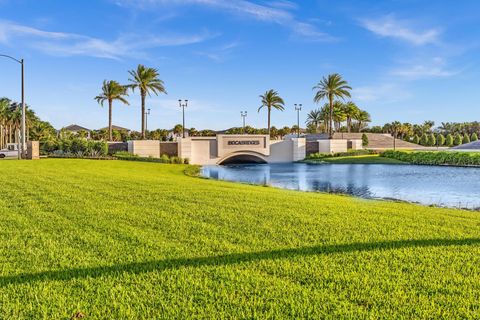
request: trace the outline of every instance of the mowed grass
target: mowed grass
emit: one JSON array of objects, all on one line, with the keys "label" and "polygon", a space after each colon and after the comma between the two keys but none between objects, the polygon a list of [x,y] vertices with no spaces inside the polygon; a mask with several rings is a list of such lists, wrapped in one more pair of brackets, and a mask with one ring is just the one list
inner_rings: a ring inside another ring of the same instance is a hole
[{"label": "mowed grass", "polygon": [[391,318],[434,319],[480,318],[480,216],[478,212],[433,208],[394,202],[363,200],[344,196],[291,191],[203,179],[184,175],[185,166],[138,162],[49,159],[37,161],[0,161],[1,182],[0,211],[0,319],[69,319],[75,312],[82,312],[89,319],[154,319],[165,318],[188,319],[256,318],[260,319],[301,318]]},{"label": "mowed grass", "polygon": [[407,164],[399,160],[390,158],[382,157],[377,154],[371,155],[359,155],[355,156],[333,157],[327,157],[320,160],[307,160],[310,162],[316,162],[321,161],[330,163],[341,164]]}]

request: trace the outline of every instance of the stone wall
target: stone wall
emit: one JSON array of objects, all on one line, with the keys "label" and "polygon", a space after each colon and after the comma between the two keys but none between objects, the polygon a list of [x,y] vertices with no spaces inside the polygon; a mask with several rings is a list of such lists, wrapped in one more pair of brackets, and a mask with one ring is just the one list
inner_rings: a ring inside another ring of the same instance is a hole
[{"label": "stone wall", "polygon": [[173,157],[173,156],[177,157],[178,155],[178,143],[176,142],[160,142],[160,155],[168,155],[169,157]]},{"label": "stone wall", "polygon": [[124,151],[128,151],[128,143],[126,142],[108,142],[108,152],[109,154],[113,154],[117,152]]},{"label": "stone wall", "polygon": [[307,156],[311,154],[318,153],[319,151],[319,145],[318,141],[307,141],[306,144],[306,154]]}]

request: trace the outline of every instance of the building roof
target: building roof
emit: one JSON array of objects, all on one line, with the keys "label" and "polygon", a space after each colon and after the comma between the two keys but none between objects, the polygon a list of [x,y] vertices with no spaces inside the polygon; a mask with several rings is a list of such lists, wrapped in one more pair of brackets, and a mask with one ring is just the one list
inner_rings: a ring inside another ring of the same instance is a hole
[{"label": "building roof", "polygon": [[92,131],[89,129],[76,124],[72,124],[63,128],[65,130],[76,132],[81,131]]},{"label": "building roof", "polygon": [[[121,131],[131,131],[130,129],[115,125],[112,125],[112,129],[114,130]],[[100,128],[99,130],[108,130],[108,127],[102,127],[104,128]]]},{"label": "building roof", "polygon": [[465,150],[480,150],[480,141],[478,140],[476,141],[475,141],[468,143],[453,147],[450,149]]}]

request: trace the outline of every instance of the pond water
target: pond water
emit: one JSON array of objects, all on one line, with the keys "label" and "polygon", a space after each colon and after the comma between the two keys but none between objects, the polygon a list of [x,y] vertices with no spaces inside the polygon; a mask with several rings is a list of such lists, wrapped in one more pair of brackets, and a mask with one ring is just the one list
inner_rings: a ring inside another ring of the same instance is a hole
[{"label": "pond water", "polygon": [[287,164],[246,164],[223,166],[206,166],[202,168],[202,175],[208,178],[272,186],[288,189],[306,191],[317,191],[348,194],[364,198],[375,198],[392,199],[431,205],[476,209],[480,209],[480,168],[405,165],[355,164],[314,164],[291,163]]}]

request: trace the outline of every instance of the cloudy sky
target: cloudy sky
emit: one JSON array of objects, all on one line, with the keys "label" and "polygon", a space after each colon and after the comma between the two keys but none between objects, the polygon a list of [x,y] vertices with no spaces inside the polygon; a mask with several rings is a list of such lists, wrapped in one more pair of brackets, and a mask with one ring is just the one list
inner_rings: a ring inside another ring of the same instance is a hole
[{"label": "cloudy sky", "polygon": [[[417,123],[425,120],[444,121],[480,121],[480,0],[442,1],[394,0],[390,1],[320,0],[291,1],[281,0],[90,0],[80,1],[42,0],[0,0],[0,53],[26,59],[27,101],[43,119],[50,121],[56,128],[75,123],[91,128],[104,127],[107,121],[107,111],[94,101],[104,79],[128,83],[128,71],[140,63],[158,69],[169,94],[147,99],[147,106],[152,109],[148,128],[169,128],[182,121],[177,99],[189,99],[187,127],[219,129],[241,125],[240,111],[248,111],[247,123],[256,126],[266,126],[266,112],[257,113],[259,95],[271,88],[276,89],[287,103],[285,112],[273,112],[272,124],[278,127],[296,123],[293,103],[303,103],[305,113],[314,108],[312,87],[325,75],[335,72],[342,74],[354,89],[352,100],[371,113],[374,125],[395,120]],[[20,100],[19,66],[6,59],[0,59],[0,95]],[[130,94],[130,106],[115,104],[113,123],[134,129],[140,129],[139,96]]]}]

